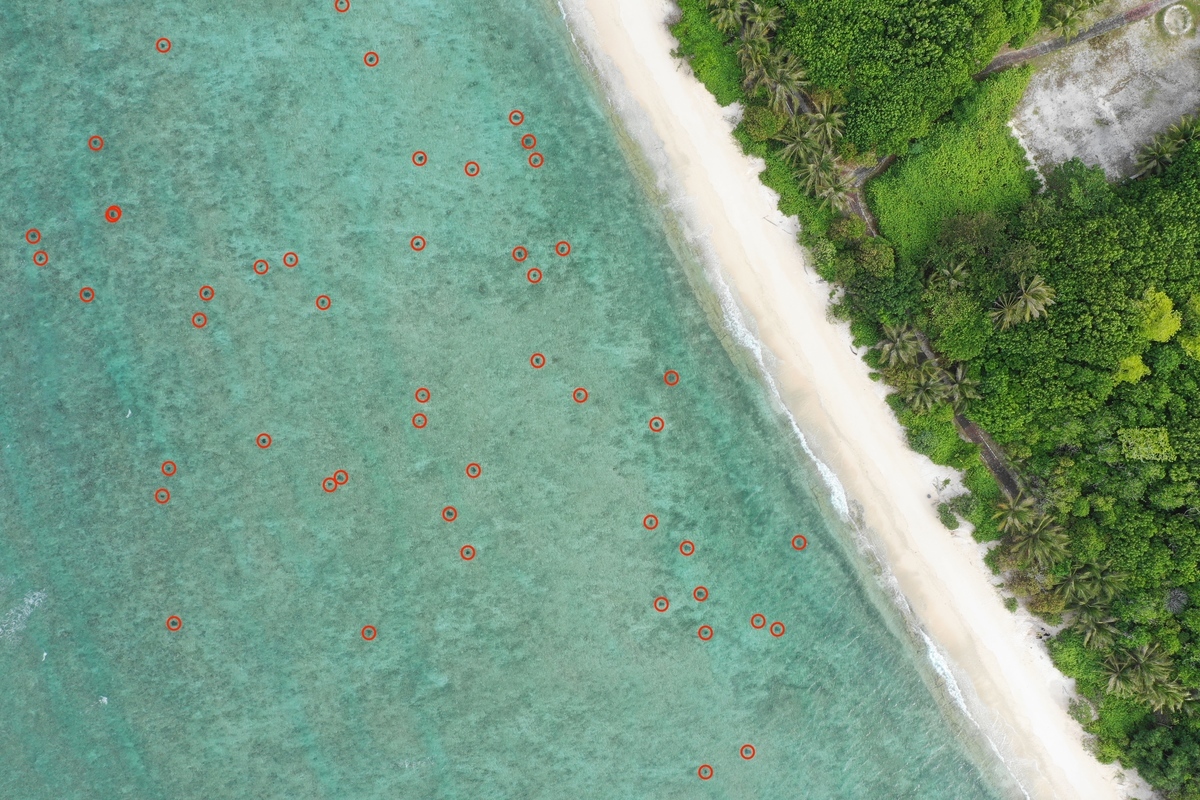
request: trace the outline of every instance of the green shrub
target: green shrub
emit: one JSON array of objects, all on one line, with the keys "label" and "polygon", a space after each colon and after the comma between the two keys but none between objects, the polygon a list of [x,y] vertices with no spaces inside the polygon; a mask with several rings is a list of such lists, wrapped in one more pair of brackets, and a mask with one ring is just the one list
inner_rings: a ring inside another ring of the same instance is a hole
[{"label": "green shrub", "polygon": [[1007,610],[1015,613],[1019,606],[1019,602],[1016,597],[1006,597],[1003,602]]},{"label": "green shrub", "polygon": [[862,242],[856,254],[856,264],[868,274],[876,278],[887,278],[893,275],[895,268],[895,253],[891,244],[881,237],[867,239]]},{"label": "green shrub", "polygon": [[950,406],[943,404],[935,407],[928,413],[917,414],[906,408],[897,416],[905,427],[910,445],[914,450],[930,457],[936,463],[962,469],[974,463],[973,458],[978,458],[976,445],[962,440],[953,422],[954,414]]},{"label": "green shrub", "polygon": [[785,116],[776,113],[764,106],[752,105],[746,108],[742,122],[748,134],[754,141],[763,142],[771,140],[784,126],[787,120]]},{"label": "green shrub", "polygon": [[741,87],[743,75],[737,60],[737,49],[713,24],[706,0],[679,0],[679,6],[682,13],[680,21],[671,27],[671,32],[680,43],[675,54],[688,60],[695,75],[723,106],[746,99]]},{"label": "green shrub", "polygon": [[938,505],[938,513],[939,519],[944,526],[950,530],[955,530],[960,526],[960,521],[948,503],[943,502]]},{"label": "green shrub", "polygon": [[828,236],[831,241],[840,248],[854,247],[868,236],[865,221],[856,216],[840,216],[828,226]]},{"label": "green shrub", "polygon": [[1100,697],[1107,683],[1107,675],[1104,669],[1102,652],[1085,647],[1081,636],[1073,632],[1066,632],[1049,641],[1049,652],[1055,666],[1066,676],[1075,679],[1078,691],[1084,696],[1094,698]]},{"label": "green shrub", "polygon": [[1028,201],[1038,185],[1021,147],[1006,125],[1032,74],[1029,69],[1014,69],[994,76],[978,85],[961,101],[952,118],[937,125],[919,153],[902,158],[882,176],[868,184],[867,195],[883,234],[895,244],[899,257],[916,261],[923,258],[945,220],[960,214],[987,211],[1009,214]]}]

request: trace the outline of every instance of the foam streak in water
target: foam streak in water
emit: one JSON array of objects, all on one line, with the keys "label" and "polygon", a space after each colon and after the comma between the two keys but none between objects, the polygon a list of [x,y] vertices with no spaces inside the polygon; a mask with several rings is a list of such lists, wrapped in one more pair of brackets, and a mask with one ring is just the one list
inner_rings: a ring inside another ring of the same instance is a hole
[{"label": "foam streak in water", "polygon": [[47,596],[45,592],[39,591],[31,591],[25,595],[21,604],[9,610],[0,622],[0,640],[7,641],[12,641],[26,626],[27,621],[32,612],[44,602]]}]

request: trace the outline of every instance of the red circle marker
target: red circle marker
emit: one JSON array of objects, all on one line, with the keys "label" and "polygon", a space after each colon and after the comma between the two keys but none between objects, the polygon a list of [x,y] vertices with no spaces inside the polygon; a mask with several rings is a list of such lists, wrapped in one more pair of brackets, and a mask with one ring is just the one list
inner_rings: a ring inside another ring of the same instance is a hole
[{"label": "red circle marker", "polygon": [[284,254],[282,261],[285,267],[289,268],[293,268],[297,266],[299,262],[298,255],[294,252],[288,252]]},{"label": "red circle marker", "polygon": [[379,61],[379,55],[374,51],[368,51],[363,58],[364,63],[367,67],[372,68],[378,65]]},{"label": "red circle marker", "polygon": [[713,636],[713,629],[707,625],[702,625],[698,630],[698,637],[703,641],[709,641]]},{"label": "red circle marker", "polygon": [[544,367],[546,362],[545,356],[540,353],[534,353],[530,358],[530,363],[533,368],[540,369]]},{"label": "red circle marker", "polygon": [[256,440],[257,446],[262,449],[266,449],[270,447],[272,443],[272,437],[268,434],[264,432],[257,435]]},{"label": "red circle marker", "polygon": [[581,387],[577,387],[572,394],[574,401],[581,404],[586,402],[589,396],[587,390]]},{"label": "red circle marker", "polygon": [[643,526],[648,530],[655,530],[659,524],[659,520],[657,516],[652,514],[648,514],[643,519]]},{"label": "red circle marker", "polygon": [[43,267],[47,265],[49,260],[49,257],[47,252],[43,250],[39,250],[33,253],[32,259],[34,264],[39,267]]},{"label": "red circle marker", "polygon": [[743,744],[740,749],[739,752],[742,758],[746,760],[750,760],[754,758],[756,753],[755,747],[751,744]]},{"label": "red circle marker", "polygon": [[192,321],[193,326],[199,329],[205,327],[207,323],[207,318],[205,314],[201,312],[197,312],[192,315],[191,323]]},{"label": "red circle marker", "polygon": [[531,150],[536,146],[537,140],[535,136],[531,134],[526,134],[521,137],[521,144],[524,149]]},{"label": "red circle marker", "polygon": [[460,556],[463,560],[468,561],[472,560],[476,556],[476,551],[474,547],[470,545],[464,545],[460,550]]},{"label": "red circle marker", "polygon": [[347,471],[343,469],[339,469],[333,473],[333,478],[339,487],[340,486],[344,485],[348,482],[349,476]]},{"label": "red circle marker", "polygon": [[668,370],[663,377],[664,383],[669,386],[674,386],[678,384],[680,380],[680,377],[678,372],[674,370]]},{"label": "red circle marker", "polygon": [[94,135],[88,138],[88,146],[90,150],[97,152],[103,149],[104,145],[104,139],[98,135]]},{"label": "red circle marker", "polygon": [[650,419],[648,424],[651,431],[656,432],[661,432],[665,426],[664,420],[660,417],[657,416]]},{"label": "red circle marker", "polygon": [[204,285],[199,290],[198,294],[202,301],[207,302],[211,301],[215,296],[215,289],[208,285]]},{"label": "red circle marker", "polygon": [[154,491],[154,499],[159,504],[165,504],[169,502],[170,498],[170,493],[166,488],[160,487]]},{"label": "red circle marker", "polygon": [[555,253],[561,257],[568,256],[571,252],[571,245],[566,241],[558,241],[555,246]]},{"label": "red circle marker", "polygon": [[478,163],[473,161],[468,161],[464,167],[464,171],[467,176],[472,178],[478,176],[480,172],[480,167]]},{"label": "red circle marker", "polygon": [[415,151],[412,156],[412,161],[415,166],[422,167],[426,165],[428,158],[426,153],[422,151]]},{"label": "red circle marker", "polygon": [[334,477],[330,476],[323,479],[321,484],[323,489],[326,493],[332,493],[336,491],[338,487],[338,483]]},{"label": "red circle marker", "polygon": [[508,120],[512,125],[517,126],[521,124],[524,120],[524,114],[519,110],[513,110],[508,116]]},{"label": "red circle marker", "polygon": [[412,418],[412,425],[419,430],[427,426],[427,416],[421,413],[416,413]]},{"label": "red circle marker", "polygon": [[371,641],[375,639],[377,635],[377,631],[375,627],[371,625],[366,625],[361,630],[360,634],[363,639],[367,641]]},{"label": "red circle marker", "polygon": [[693,592],[694,599],[698,602],[705,602],[709,596],[709,592],[705,586],[697,586]]},{"label": "red circle marker", "polygon": [[84,287],[79,291],[79,296],[82,302],[87,303],[91,303],[95,298],[95,291],[90,287]]},{"label": "red circle marker", "polygon": [[477,463],[472,462],[467,465],[465,471],[468,477],[472,479],[476,479],[480,477],[482,472],[481,466]]},{"label": "red circle marker", "polygon": [[516,246],[512,251],[512,256],[515,261],[520,262],[525,261],[528,256],[528,250],[523,246]]},{"label": "red circle marker", "polygon": [[179,631],[182,627],[182,621],[180,617],[175,615],[167,617],[166,624],[167,629],[173,632]]},{"label": "red circle marker", "polygon": [[660,596],[655,599],[653,604],[654,608],[657,612],[662,613],[669,609],[669,601],[666,597]]},{"label": "red circle marker", "polygon": [[755,629],[762,629],[766,624],[766,619],[764,615],[756,613],[750,617],[750,625]]},{"label": "red circle marker", "polygon": [[166,53],[171,50],[172,44],[170,40],[165,37],[161,37],[156,41],[155,46],[156,50],[161,53]]},{"label": "red circle marker", "polygon": [[769,630],[772,636],[778,638],[783,636],[786,632],[786,628],[783,623],[776,621],[771,623]]},{"label": "red circle marker", "polygon": [[421,387],[416,390],[414,396],[418,403],[427,403],[431,398],[431,393],[426,387]]},{"label": "red circle marker", "polygon": [[253,264],[253,271],[259,275],[265,275],[269,270],[269,263],[264,259],[258,259]]},{"label": "red circle marker", "polygon": [[527,279],[530,283],[535,284],[539,283],[542,279],[542,272],[536,268],[531,268],[527,273]]},{"label": "red circle marker", "polygon": [[423,250],[426,246],[426,241],[423,236],[416,235],[410,241],[410,245],[413,250],[419,252]]},{"label": "red circle marker", "polygon": [[350,0],[335,0],[334,4],[335,10],[339,13],[345,13],[349,11],[351,5]]},{"label": "red circle marker", "polygon": [[25,234],[25,239],[28,244],[35,245],[39,243],[41,239],[41,234],[39,230],[35,228],[29,228]]},{"label": "red circle marker", "polygon": [[693,555],[695,551],[695,544],[689,540],[683,540],[679,546],[679,550],[682,555],[686,557]]},{"label": "red circle marker", "polygon": [[104,217],[110,224],[118,222],[121,218],[123,213],[121,208],[116,205],[110,205],[105,211]]},{"label": "red circle marker", "polygon": [[315,301],[315,305],[318,310],[328,310],[331,306],[331,299],[326,295],[319,295]]},{"label": "red circle marker", "polygon": [[163,462],[161,466],[161,471],[164,476],[170,477],[175,475],[177,471],[177,467],[175,462],[169,460]]},{"label": "red circle marker", "polygon": [[806,538],[802,535],[798,534],[792,538],[791,543],[793,548],[798,551],[802,551],[806,548],[808,543]]},{"label": "red circle marker", "polygon": [[453,522],[457,519],[458,515],[457,509],[452,506],[447,506],[442,510],[441,515],[444,521],[449,522]]},{"label": "red circle marker", "polygon": [[697,773],[700,779],[706,781],[712,778],[714,773],[713,768],[709,765],[705,764],[698,767]]},{"label": "red circle marker", "polygon": [[529,165],[534,168],[540,168],[544,163],[544,157],[538,152],[534,152],[529,155],[528,161]]}]

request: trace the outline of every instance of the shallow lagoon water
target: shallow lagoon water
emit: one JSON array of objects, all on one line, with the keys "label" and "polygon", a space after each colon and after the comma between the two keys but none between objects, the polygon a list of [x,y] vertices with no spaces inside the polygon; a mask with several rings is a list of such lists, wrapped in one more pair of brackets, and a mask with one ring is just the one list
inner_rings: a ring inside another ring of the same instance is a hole
[{"label": "shallow lagoon water", "polygon": [[[344,15],[331,2],[57,2],[0,7],[0,76],[8,106],[0,130],[0,170],[9,198],[0,208],[0,565],[0,795],[5,797],[998,798],[929,685],[921,659],[821,504],[819,481],[758,381],[725,349],[664,232],[666,221],[636,176],[553,8],[535,0],[496,3],[355,1]],[[545,166],[531,169],[521,135],[534,134]],[[749,625],[754,613],[786,626],[779,638]],[[350,480],[330,494],[321,481],[342,468]]]}]

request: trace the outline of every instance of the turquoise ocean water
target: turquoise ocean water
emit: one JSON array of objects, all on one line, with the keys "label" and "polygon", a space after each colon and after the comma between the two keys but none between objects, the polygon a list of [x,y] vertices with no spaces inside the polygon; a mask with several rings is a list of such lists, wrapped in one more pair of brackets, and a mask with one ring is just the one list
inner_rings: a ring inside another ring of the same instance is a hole
[{"label": "turquoise ocean water", "polygon": [[[971,755],[909,642],[820,501],[821,488],[757,379],[739,361],[691,285],[554,8],[540,0],[406,2],[358,0],[342,15],[330,0],[144,2],[15,0],[0,5],[0,178],[0,455],[0,798],[999,798],[989,759]],[[530,168],[521,135],[534,134],[544,167]],[[780,638],[749,625],[755,613],[785,625]],[[330,494],[321,483],[339,469],[349,480]]]}]

